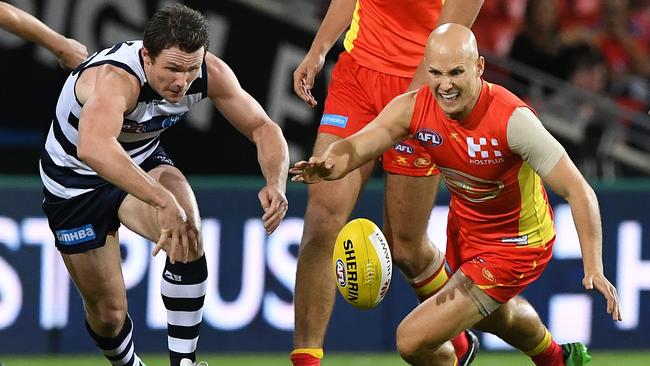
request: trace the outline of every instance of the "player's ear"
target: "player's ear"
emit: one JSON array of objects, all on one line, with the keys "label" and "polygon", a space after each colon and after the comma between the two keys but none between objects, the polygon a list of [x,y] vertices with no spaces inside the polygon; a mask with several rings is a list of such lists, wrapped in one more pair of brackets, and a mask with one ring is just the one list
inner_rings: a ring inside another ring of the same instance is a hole
[{"label": "player's ear", "polygon": [[477,66],[476,72],[477,70],[477,75],[478,77],[482,77],[484,71],[485,65],[485,61],[483,56],[479,56],[478,58],[476,68]]},{"label": "player's ear", "polygon": [[141,50],[143,59],[146,64],[151,65],[153,62],[153,60],[149,51],[146,47],[143,46]]}]

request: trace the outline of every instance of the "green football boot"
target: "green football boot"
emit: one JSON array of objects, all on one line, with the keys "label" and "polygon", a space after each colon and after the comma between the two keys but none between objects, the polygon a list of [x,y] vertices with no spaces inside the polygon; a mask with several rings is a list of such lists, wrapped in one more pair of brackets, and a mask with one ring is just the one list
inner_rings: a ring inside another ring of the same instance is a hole
[{"label": "green football boot", "polygon": [[590,362],[591,358],[587,351],[587,347],[583,344],[579,342],[575,342],[561,345],[566,366],[581,366],[585,365]]}]

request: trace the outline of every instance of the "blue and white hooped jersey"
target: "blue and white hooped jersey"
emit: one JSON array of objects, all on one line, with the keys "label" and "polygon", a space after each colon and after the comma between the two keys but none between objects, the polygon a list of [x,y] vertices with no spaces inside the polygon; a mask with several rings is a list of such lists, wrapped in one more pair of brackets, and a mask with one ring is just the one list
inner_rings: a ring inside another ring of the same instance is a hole
[{"label": "blue and white hooped jersey", "polygon": [[69,75],[63,87],[56,106],[56,111],[40,160],[40,175],[46,189],[56,196],[67,199],[86,193],[107,182],[77,157],[77,150],[79,117],[82,107],[75,94],[75,85],[78,78],[83,71],[91,67],[107,64],[122,68],[139,79],[141,88],[136,107],[124,117],[122,128],[118,141],[134,161],[139,164],[152,154],[159,144],[159,137],[162,132],[182,119],[192,105],[207,97],[207,74],[205,62],[203,63],[198,77],[192,84],[184,97],[178,103],[170,103],[155,92],[147,82],[140,53],[143,41],[131,41],[120,43],[96,53],[90,57]]}]

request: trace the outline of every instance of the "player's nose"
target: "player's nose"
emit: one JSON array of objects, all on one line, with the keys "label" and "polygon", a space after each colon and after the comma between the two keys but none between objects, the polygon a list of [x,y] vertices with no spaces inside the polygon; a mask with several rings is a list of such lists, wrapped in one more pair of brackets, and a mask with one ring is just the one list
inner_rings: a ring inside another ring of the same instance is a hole
[{"label": "player's nose", "polygon": [[175,87],[179,87],[180,89],[184,89],[187,85],[189,80],[189,76],[188,73],[179,73],[175,79],[174,80],[173,84]]},{"label": "player's nose", "polygon": [[453,85],[450,78],[446,77],[443,77],[439,85],[439,88],[443,91],[449,91],[451,88],[452,90]]}]

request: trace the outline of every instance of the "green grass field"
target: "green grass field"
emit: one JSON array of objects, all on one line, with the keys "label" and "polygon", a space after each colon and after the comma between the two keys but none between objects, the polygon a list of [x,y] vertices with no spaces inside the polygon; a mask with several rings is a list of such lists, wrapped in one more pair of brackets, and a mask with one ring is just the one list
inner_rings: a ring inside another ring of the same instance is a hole
[{"label": "green grass field", "polygon": [[[95,356],[52,356],[48,357],[44,356],[37,357],[23,356],[0,356],[0,361],[5,366],[103,366],[108,364],[103,358]],[[322,363],[323,366],[381,366],[406,365],[397,355],[386,354],[329,353]],[[213,354],[203,358],[212,366],[290,366],[287,354],[220,355]],[[650,352],[631,352],[592,352],[593,360],[588,366],[650,366]],[[533,365],[528,358],[515,352],[505,353],[482,352],[474,362],[472,366],[526,366]],[[145,354],[143,358],[149,366],[164,366],[168,365],[166,356]]]}]

